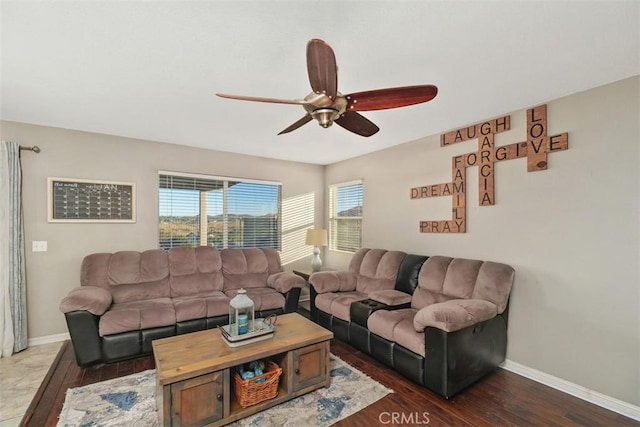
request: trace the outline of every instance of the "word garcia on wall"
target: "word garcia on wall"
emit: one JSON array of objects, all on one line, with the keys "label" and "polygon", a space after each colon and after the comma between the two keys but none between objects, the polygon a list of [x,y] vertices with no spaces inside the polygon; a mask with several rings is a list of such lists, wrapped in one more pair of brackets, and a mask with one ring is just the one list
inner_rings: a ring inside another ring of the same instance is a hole
[{"label": "word garcia on wall", "polygon": [[546,104],[527,110],[527,141],[496,147],[493,140],[496,133],[510,130],[510,116],[501,117],[442,134],[440,143],[441,147],[478,138],[478,151],[452,157],[452,181],[443,183],[411,188],[410,199],[444,196],[451,196],[453,219],[449,220],[430,220],[420,221],[420,233],[466,233],[466,168],[478,165],[479,183],[479,206],[490,206],[495,204],[494,187],[494,166],[495,162],[527,157],[527,172],[547,170],[547,154],[568,149],[568,133],[563,133],[551,136],[547,136],[547,113]]}]

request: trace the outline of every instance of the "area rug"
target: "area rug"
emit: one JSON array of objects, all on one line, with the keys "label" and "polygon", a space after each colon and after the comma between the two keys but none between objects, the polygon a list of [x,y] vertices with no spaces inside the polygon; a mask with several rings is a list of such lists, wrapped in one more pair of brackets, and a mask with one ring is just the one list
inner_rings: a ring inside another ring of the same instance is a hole
[{"label": "area rug", "polygon": [[[249,417],[231,424],[237,427],[262,426],[328,426],[370,405],[393,391],[372,379],[332,354],[330,358],[330,368],[331,384],[329,388],[322,388]],[[58,423],[58,427],[85,426],[107,426],[150,427],[158,425],[155,395],[155,370],[149,370],[140,373],[68,390]]]}]

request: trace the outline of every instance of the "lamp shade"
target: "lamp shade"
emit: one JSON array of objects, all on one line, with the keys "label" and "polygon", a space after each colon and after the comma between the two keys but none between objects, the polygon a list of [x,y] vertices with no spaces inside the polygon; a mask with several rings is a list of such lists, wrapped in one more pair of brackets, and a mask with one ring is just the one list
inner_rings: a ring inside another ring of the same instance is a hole
[{"label": "lamp shade", "polygon": [[327,246],[327,231],[324,229],[308,229],[306,236],[306,245],[321,246]]}]

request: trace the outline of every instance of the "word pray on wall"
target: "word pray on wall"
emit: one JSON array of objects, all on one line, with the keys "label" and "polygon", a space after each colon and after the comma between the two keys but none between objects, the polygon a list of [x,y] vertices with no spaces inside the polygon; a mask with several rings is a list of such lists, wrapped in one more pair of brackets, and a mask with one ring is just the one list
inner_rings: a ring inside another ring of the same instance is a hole
[{"label": "word pray on wall", "polygon": [[479,183],[479,206],[490,206],[495,204],[494,189],[494,163],[501,161],[527,157],[527,172],[547,170],[547,154],[568,149],[568,133],[547,136],[547,111],[546,104],[527,110],[527,141],[496,147],[494,143],[494,134],[510,130],[510,116],[501,117],[442,134],[440,143],[441,147],[478,138],[478,151],[452,157],[452,181],[443,183],[411,188],[409,198],[414,199],[443,196],[451,196],[453,219],[449,220],[430,220],[420,221],[420,233],[466,233],[466,168],[478,165]]}]

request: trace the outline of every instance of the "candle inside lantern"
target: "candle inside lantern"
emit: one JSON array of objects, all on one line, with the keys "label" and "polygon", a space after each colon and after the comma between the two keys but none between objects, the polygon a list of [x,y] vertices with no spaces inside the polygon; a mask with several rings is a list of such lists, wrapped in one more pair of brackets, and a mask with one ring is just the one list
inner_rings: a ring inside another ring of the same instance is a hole
[{"label": "candle inside lantern", "polygon": [[246,314],[242,314],[238,315],[238,333],[239,335],[246,334],[248,331],[248,315]]},{"label": "candle inside lantern", "polygon": [[253,331],[254,317],[254,303],[246,294],[245,290],[241,288],[237,291],[237,295],[230,301],[229,308],[229,331],[230,335],[239,335],[246,334]]}]

